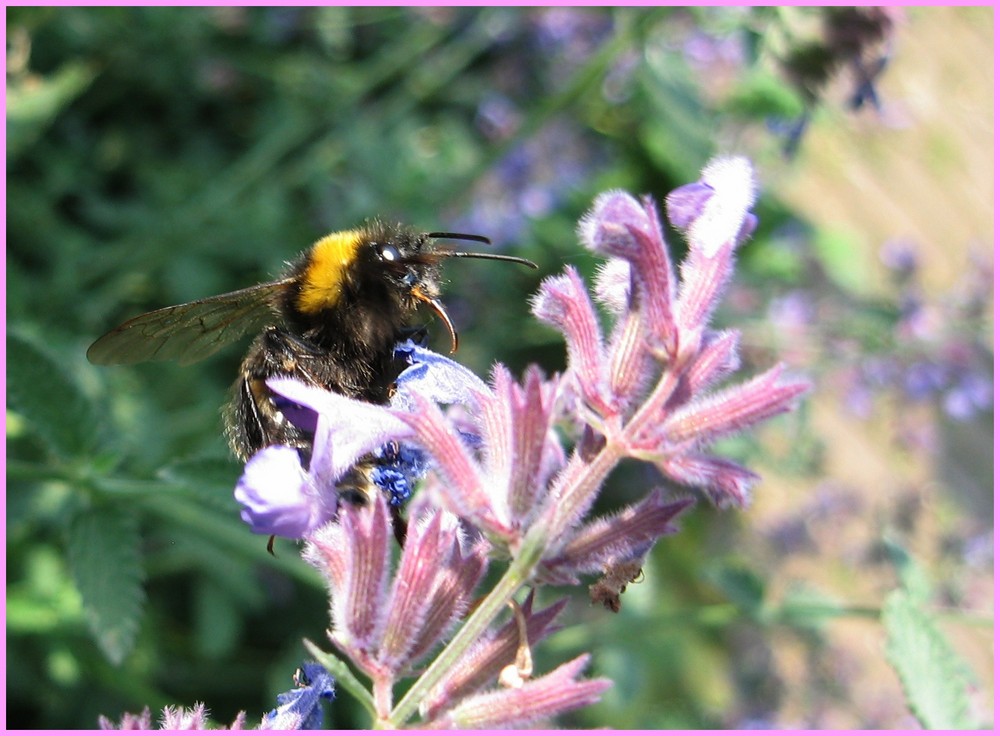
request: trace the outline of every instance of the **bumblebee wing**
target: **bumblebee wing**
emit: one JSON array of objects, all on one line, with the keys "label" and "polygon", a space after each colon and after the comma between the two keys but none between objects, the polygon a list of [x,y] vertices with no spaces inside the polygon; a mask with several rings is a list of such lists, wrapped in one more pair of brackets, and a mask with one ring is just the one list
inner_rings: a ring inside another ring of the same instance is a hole
[{"label": "bumblebee wing", "polygon": [[129,364],[147,361],[175,360],[184,365],[204,359],[227,344],[273,320],[276,296],[294,281],[289,278],[146,313],[125,322],[95,341],[87,351],[88,361],[98,365]]}]

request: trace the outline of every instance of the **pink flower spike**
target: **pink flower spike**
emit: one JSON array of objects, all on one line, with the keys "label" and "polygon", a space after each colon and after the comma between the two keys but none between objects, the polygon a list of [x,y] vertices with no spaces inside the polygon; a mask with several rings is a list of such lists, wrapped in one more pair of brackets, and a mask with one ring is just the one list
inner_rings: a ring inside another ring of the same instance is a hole
[{"label": "pink flower spike", "polygon": [[624,411],[632,407],[642,396],[654,373],[656,366],[648,346],[649,326],[639,312],[630,312],[618,321],[609,349],[610,359],[609,373],[610,379],[610,392],[617,410]]},{"label": "pink flower spike", "polygon": [[149,707],[145,706],[140,714],[122,713],[121,719],[117,724],[106,717],[100,714],[98,721],[100,730],[138,730],[145,731],[152,730],[151,712]]},{"label": "pink flower spike", "polygon": [[786,378],[783,364],[778,364],[770,370],[752,379],[684,407],[668,418],[662,432],[674,445],[689,442],[706,443],[727,435],[746,429],[750,426],[792,408],[792,401],[810,387],[808,382]]},{"label": "pink flower spike", "polygon": [[607,382],[604,372],[604,348],[600,326],[592,303],[582,280],[577,272],[568,265],[561,276],[545,278],[532,301],[532,312],[540,320],[561,330],[566,338],[568,355],[568,370],[576,379],[578,389],[591,407],[601,412],[607,408],[600,392]]},{"label": "pink flower spike", "polygon": [[389,598],[386,604],[387,616],[383,637],[377,657],[384,671],[397,675],[411,661],[411,652],[418,635],[425,624],[434,599],[439,576],[447,572],[447,563],[452,556],[451,546],[455,541],[455,529],[442,533],[442,511],[410,524],[405,545]]},{"label": "pink flower spike", "polygon": [[396,416],[412,428],[418,442],[432,455],[442,482],[435,485],[441,497],[442,504],[455,515],[467,519],[479,528],[507,537],[512,532],[507,511],[503,504],[497,504],[487,493],[479,467],[465,443],[454,430],[436,404],[415,393],[412,397],[415,409],[411,412],[397,412]]},{"label": "pink flower spike", "polygon": [[644,209],[634,197],[621,190],[613,190],[599,195],[595,200],[592,208],[581,220],[578,227],[578,234],[585,247],[605,255],[620,257],[632,260],[637,246],[629,230],[638,231],[650,238],[658,237]]},{"label": "pink flower spike", "polygon": [[640,300],[632,306],[643,313],[647,331],[657,337],[661,344],[671,347],[674,337],[673,303],[675,290],[675,278],[660,220],[652,200],[644,198],[641,204],[629,195],[620,191],[612,191],[598,197],[593,208],[581,221],[580,234],[586,246],[610,256],[627,260],[631,265],[631,274],[641,287],[639,295],[630,288],[630,300]]},{"label": "pink flower spike", "polygon": [[[725,245],[734,247],[738,244],[740,236],[745,234],[747,216],[755,198],[756,187],[752,166],[748,159],[739,156],[715,158],[701,172],[701,183],[711,189],[711,195],[701,201],[700,212],[692,219],[689,213],[680,219],[690,224],[685,227],[690,247],[708,258],[714,258]],[[668,209],[672,205],[668,196]]]},{"label": "pink flower spike", "polygon": [[[451,544],[451,554],[439,574],[431,603],[427,611],[425,623],[415,641],[410,654],[411,662],[418,662],[436,645],[444,639],[458,620],[468,612],[474,593],[488,566],[488,544],[476,543],[469,551],[463,551],[458,526],[453,524],[444,532],[449,536]],[[455,517],[448,515],[454,521]]]},{"label": "pink flower spike", "polygon": [[614,315],[619,316],[625,312],[631,302],[632,294],[632,268],[630,262],[621,258],[610,258],[599,266],[593,288],[594,295],[598,302]]},{"label": "pink flower spike", "polygon": [[388,507],[382,495],[378,494],[373,503],[362,507],[345,504],[337,521],[328,524],[309,537],[303,557],[326,577],[331,590],[332,638],[341,648],[351,652],[367,652],[380,637],[383,627],[383,610],[387,592],[392,536]]},{"label": "pink flower spike", "polygon": [[[513,619],[501,628],[489,632],[472,646],[459,660],[449,673],[432,691],[428,697],[421,705],[421,711],[426,718],[434,718],[445,705],[456,702],[461,698],[488,684],[496,682],[502,669],[514,660],[519,641],[519,634]],[[532,613],[534,595],[532,591],[527,597],[522,607],[522,612],[525,617],[528,643],[532,646],[558,629],[554,622],[569,600],[563,599],[536,613]]]},{"label": "pink flower spike", "polygon": [[682,283],[677,311],[678,331],[678,355],[691,356],[701,348],[703,336],[710,323],[710,319],[730,280],[734,269],[733,247],[725,246],[710,257],[703,252],[692,248],[681,266]]},{"label": "pink flower spike", "polygon": [[604,678],[581,681],[576,680],[588,663],[590,655],[581,655],[549,673],[518,688],[496,690],[467,698],[427,726],[433,729],[453,728],[464,729],[492,729],[520,727],[595,703],[612,682]]},{"label": "pink flower spike", "polygon": [[558,554],[543,561],[546,578],[558,584],[577,584],[579,574],[600,572],[615,563],[636,559],[646,553],[659,538],[677,531],[671,522],[693,503],[689,498],[669,503],[664,492],[658,489],[638,503],[627,507],[615,514],[591,521],[575,533]]},{"label": "pink flower spike", "polygon": [[705,335],[702,348],[688,366],[682,378],[681,385],[674,391],[672,402],[683,402],[698,395],[738,369],[740,364],[738,350],[740,334],[732,329],[716,332],[711,332]]},{"label": "pink flower spike", "polygon": [[516,384],[505,367],[498,365],[493,370],[493,392],[489,400],[483,402],[482,416],[483,428],[483,442],[488,454],[487,466],[491,468],[489,475],[500,485],[495,492],[503,494],[504,502],[510,510],[511,518],[519,519],[519,524],[523,529],[533,521],[539,496],[544,490],[544,483],[551,469],[546,466],[546,453],[549,448],[548,436],[555,397],[555,385],[546,382],[540,370],[534,365],[526,371],[523,386]]},{"label": "pink flower spike", "polygon": [[683,228],[690,246],[689,253],[681,267],[682,284],[678,305],[678,355],[689,356],[699,349],[701,338],[713,311],[731,277],[734,265],[733,252],[741,239],[747,237],[757,221],[749,212],[755,197],[755,185],[752,166],[745,157],[725,157],[712,160],[703,170],[700,182],[680,188],[667,197],[667,207],[675,224]]},{"label": "pink flower spike", "polygon": [[680,484],[705,490],[709,498],[717,507],[724,508],[734,504],[742,509],[749,505],[751,488],[761,479],[758,475],[738,464],[721,458],[689,453],[669,458],[657,465],[666,477]]}]

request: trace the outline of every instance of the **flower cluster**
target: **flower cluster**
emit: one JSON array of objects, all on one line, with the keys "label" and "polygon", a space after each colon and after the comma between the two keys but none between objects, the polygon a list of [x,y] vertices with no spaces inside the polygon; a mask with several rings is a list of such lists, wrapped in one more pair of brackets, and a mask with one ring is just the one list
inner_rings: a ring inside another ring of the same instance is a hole
[{"label": "flower cluster", "polygon": [[[569,361],[564,375],[549,378],[533,367],[518,382],[503,365],[494,368],[489,385],[455,362],[413,344],[401,345],[409,360],[388,406],[369,405],[286,378],[269,380],[269,386],[297,408],[286,415],[316,432],[309,467],[304,469],[289,448],[269,447],[250,459],[236,491],[246,521],[258,532],[306,539],[304,558],[324,575],[331,590],[331,640],[340,657],[310,646],[312,655],[337,679],[338,686],[360,698],[379,727],[511,727],[544,720],[595,701],[611,683],[602,679],[580,679],[588,659],[584,655],[535,677],[529,649],[551,631],[562,602],[535,612],[532,592],[518,604],[521,588],[578,583],[583,575],[604,575],[594,596],[616,611],[618,593],[636,574],[657,539],[675,531],[673,521],[692,501],[659,490],[605,518],[589,518],[607,474],[626,457],[653,463],[671,481],[705,490],[714,503],[746,505],[754,473],[709,451],[711,442],[787,410],[808,385],[787,376],[782,366],[720,391],[717,384],[737,369],[738,334],[709,328],[710,318],[733,271],[735,249],[755,228],[753,170],[744,158],[727,158],[710,163],[699,182],[676,190],[667,200],[669,217],[688,239],[688,255],[676,273],[653,201],[613,191],[600,197],[579,228],[584,245],[607,259],[592,290],[613,325],[607,332],[582,278],[571,266],[544,281],[532,304],[534,315],[564,334]],[[384,491],[364,505],[339,502],[338,484],[357,476],[359,466]],[[407,507],[406,543],[393,565],[393,504],[406,497],[422,477],[421,489]],[[490,563],[503,566],[496,584],[472,604]],[[401,678],[417,680],[394,702]],[[575,443],[567,450],[559,440],[568,426]],[[509,607],[513,615],[502,627],[496,621]],[[362,672],[372,684],[364,687],[354,672]]]}]

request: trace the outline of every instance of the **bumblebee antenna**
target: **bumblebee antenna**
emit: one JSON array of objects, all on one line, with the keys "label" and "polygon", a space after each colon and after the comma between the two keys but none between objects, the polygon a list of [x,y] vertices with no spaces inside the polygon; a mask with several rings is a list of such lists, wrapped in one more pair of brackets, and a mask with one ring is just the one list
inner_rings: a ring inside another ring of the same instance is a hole
[{"label": "bumblebee antenna", "polygon": [[[489,260],[504,261],[516,263],[537,269],[538,265],[527,259],[509,255],[468,251],[438,250],[434,249],[421,254],[423,259],[431,259],[424,262],[434,262],[440,258],[475,258]],[[451,352],[456,352],[458,347],[458,337],[453,324],[440,301],[427,293],[421,287],[417,286],[412,289],[411,293],[416,299],[429,305],[446,326],[450,334],[452,343]],[[460,240],[490,244],[490,239],[482,235],[448,232],[426,232],[426,237],[432,239],[443,239]]]},{"label": "bumblebee antenna", "polygon": [[[537,264],[529,260],[519,257],[501,254],[461,251],[450,251],[444,250],[435,252],[436,256],[451,258],[476,258],[480,259],[504,261],[522,264],[534,269],[538,268]],[[459,240],[491,244],[490,238],[481,235],[449,232],[433,232],[426,234],[428,238]]]},{"label": "bumblebee antenna", "polygon": [[473,258],[511,262],[524,265],[534,269],[538,268],[537,264],[527,259],[519,257],[501,254],[474,252],[453,251],[449,252],[444,252],[440,255],[451,258]]},{"label": "bumblebee antenna", "polygon": [[484,243],[485,244],[492,244],[489,238],[481,235],[450,232],[432,232],[427,234],[427,237],[438,239],[443,239],[460,240]]}]

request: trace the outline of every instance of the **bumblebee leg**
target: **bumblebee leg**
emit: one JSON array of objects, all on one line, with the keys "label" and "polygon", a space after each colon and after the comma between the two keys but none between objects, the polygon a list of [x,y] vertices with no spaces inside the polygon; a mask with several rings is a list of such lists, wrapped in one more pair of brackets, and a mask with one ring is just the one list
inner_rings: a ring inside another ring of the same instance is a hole
[{"label": "bumblebee leg", "polygon": [[398,506],[390,506],[392,523],[394,536],[401,550],[405,545],[407,533],[407,522],[402,516],[402,512]]}]

